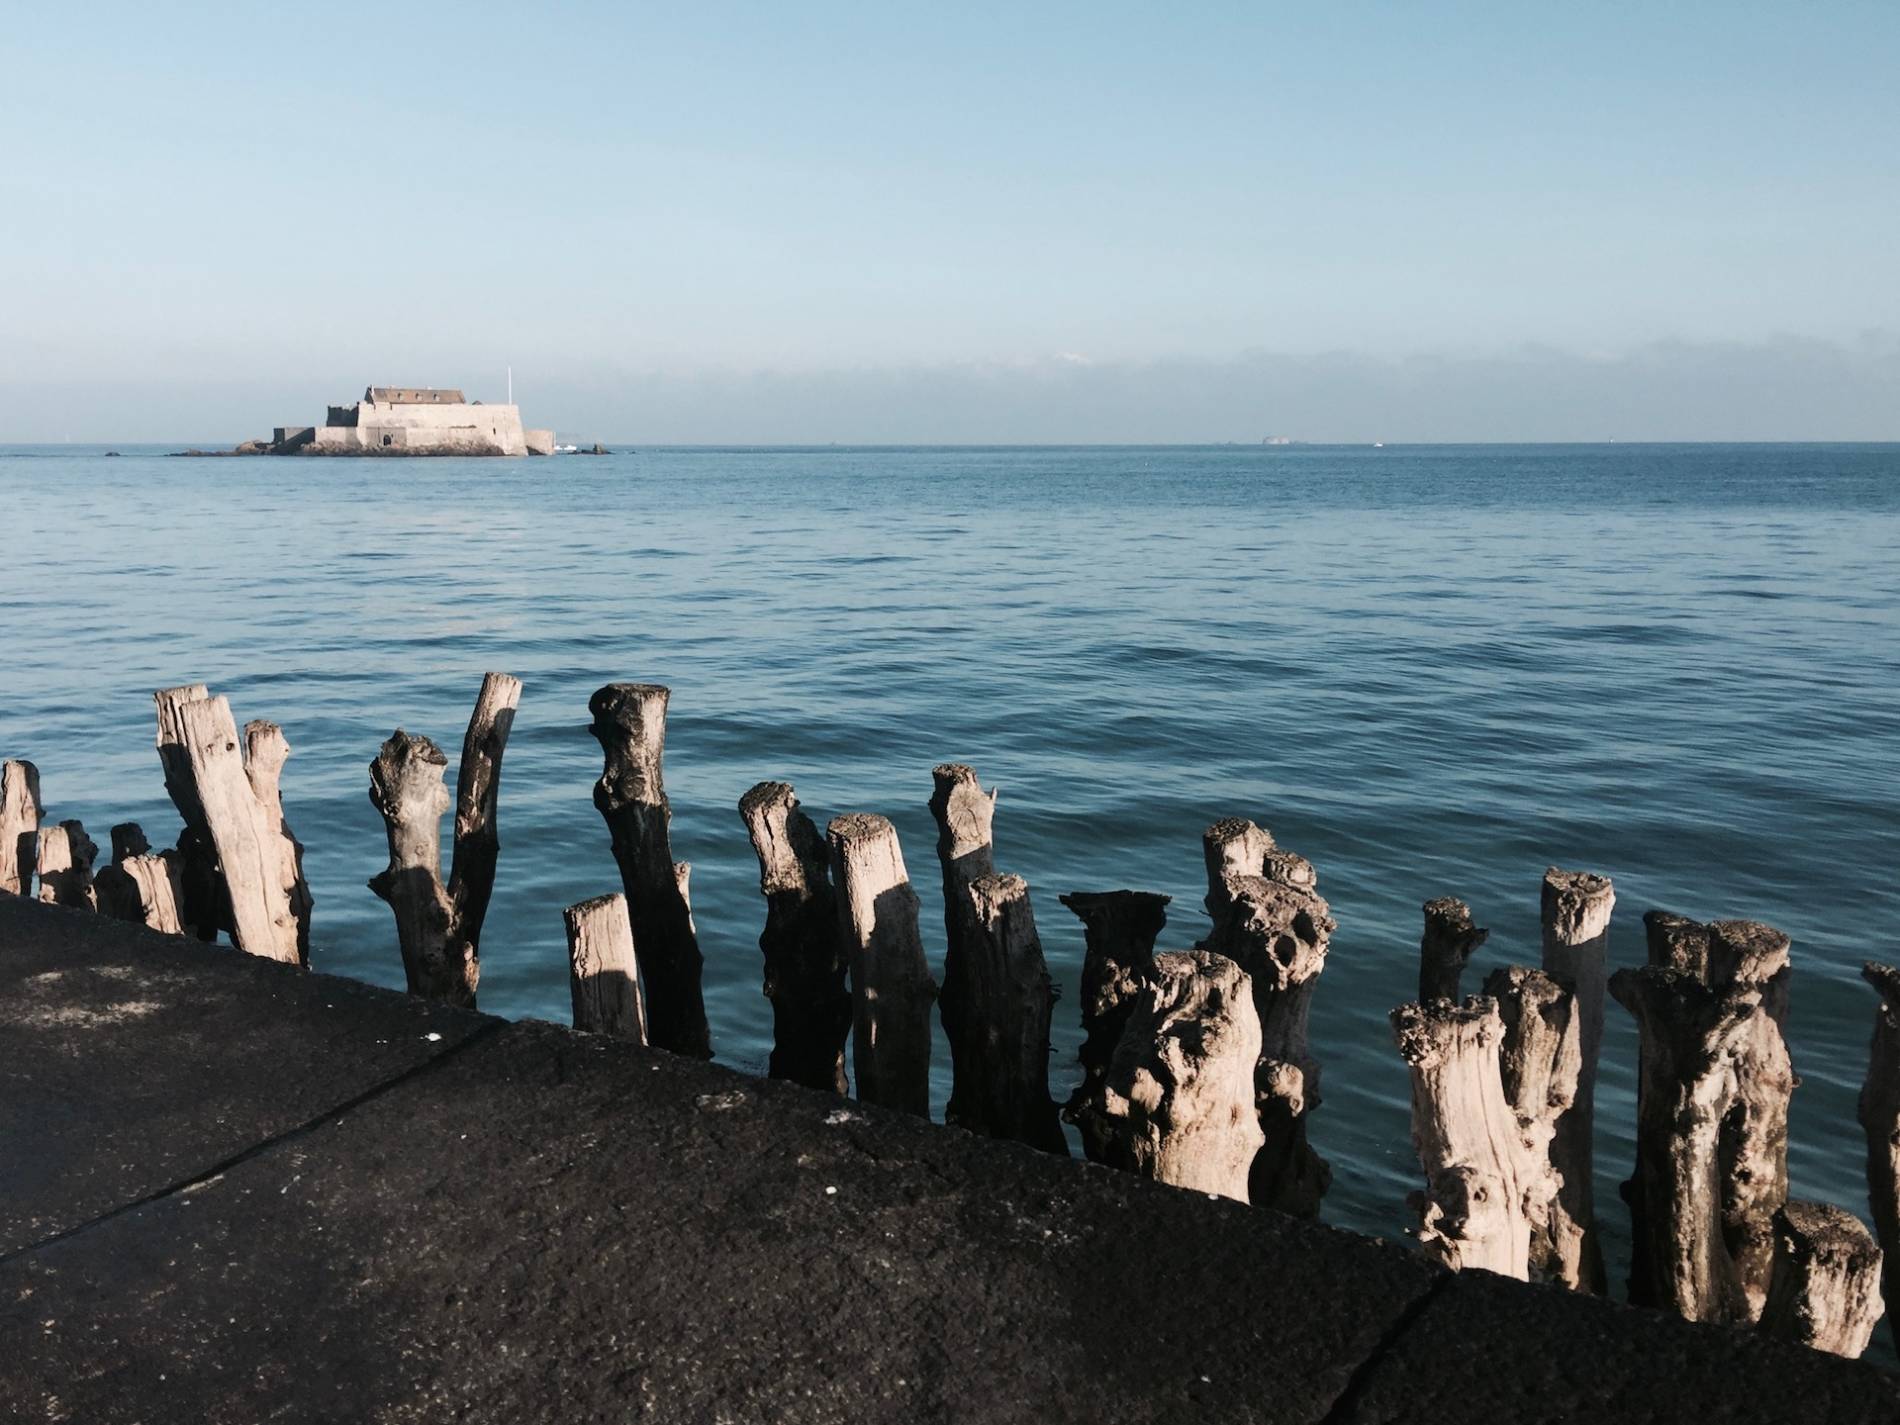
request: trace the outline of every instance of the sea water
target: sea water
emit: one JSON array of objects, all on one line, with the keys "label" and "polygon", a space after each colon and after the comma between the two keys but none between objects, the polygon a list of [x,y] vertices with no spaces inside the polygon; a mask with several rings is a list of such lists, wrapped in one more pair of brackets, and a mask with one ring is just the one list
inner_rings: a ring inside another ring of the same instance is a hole
[{"label": "sea water", "polygon": [[[1216,817],[1248,815],[1313,862],[1338,924],[1311,1022],[1324,1080],[1311,1138],[1335,1171],[1326,1220],[1398,1237],[1419,1172],[1408,1138],[1408,1085],[1386,1014],[1414,994],[1422,901],[1457,894],[1493,932],[1466,975],[1538,958],[1538,882],[1551,863],[1614,877],[1613,963],[1641,963],[1643,910],[1767,920],[1793,935],[1794,1191],[1866,1211],[1862,1139],[1853,1114],[1876,1002],[1857,976],[1864,958],[1900,958],[1900,446],[1615,446],[1366,448],[652,449],[538,460],[165,459],[157,448],[0,447],[0,605],[6,662],[0,754],[36,761],[50,818],[80,818],[103,845],[111,823],[137,819],[158,846],[177,835],[153,746],[152,689],[197,680],[229,696],[237,718],[279,721],[293,749],[282,790],[315,895],[313,968],[402,985],[391,912],[365,888],[387,857],[366,766],[393,728],[431,735],[454,757],[483,671],[509,670],[526,683],[501,782],[499,874],[483,940],[481,1007],[509,1016],[568,1017],[562,906],[619,886],[591,787],[602,766],[585,705],[610,680],[659,681],[673,688],[665,767],[675,856],[689,861],[717,1057],[759,1071],[770,1043],[757,940],[765,911],[736,801],[757,780],[790,779],[818,824],[845,810],[880,811],[899,828],[933,962],[942,962],[942,908],[928,800],[934,763],[967,760],[1001,793],[995,824],[998,868],[1026,876],[1058,988],[1052,1082],[1059,1098],[1074,1084],[1081,927],[1055,899],[1067,890],[1136,887],[1173,895],[1163,948],[1188,948],[1207,931],[1199,833]],[[1615,1186],[1631,1167],[1635,1036],[1628,1015],[1609,1005],[1599,1093],[1596,1198],[1620,1280],[1628,1226]],[[948,1049],[938,1042],[934,1102],[947,1097]]]}]

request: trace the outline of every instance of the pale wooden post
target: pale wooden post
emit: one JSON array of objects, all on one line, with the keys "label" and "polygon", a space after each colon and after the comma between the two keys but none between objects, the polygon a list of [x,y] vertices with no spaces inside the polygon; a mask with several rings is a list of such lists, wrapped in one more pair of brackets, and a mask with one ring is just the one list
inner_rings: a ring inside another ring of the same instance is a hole
[{"label": "pale wooden post", "polygon": [[1896,1308],[1889,1313],[1889,1325],[1896,1348],[1900,1348],[1900,968],[1871,961],[1864,964],[1862,975],[1880,997],[1875,1016],[1867,1073],[1858,1100],[1858,1118],[1865,1135],[1870,1214],[1884,1258],[1884,1298]]},{"label": "pale wooden post", "polygon": [[1442,897],[1423,903],[1424,922],[1420,950],[1419,1002],[1427,1003],[1435,999],[1458,1000],[1462,972],[1475,951],[1486,942],[1490,931],[1475,924],[1469,904],[1452,897]]},{"label": "pale wooden post", "polygon": [[1762,1331],[1847,1358],[1858,1358],[1865,1350],[1884,1309],[1879,1283],[1883,1254],[1860,1219],[1835,1206],[1789,1200],[1774,1215],[1771,1283],[1759,1321]]},{"label": "pale wooden post", "polygon": [[1574,994],[1581,1057],[1574,1103],[1558,1118],[1550,1156],[1563,1180],[1537,1255],[1555,1266],[1553,1279],[1572,1289],[1602,1294],[1608,1286],[1599,1236],[1594,1219],[1593,1185],[1594,1091],[1603,1029],[1609,922],[1616,898],[1608,876],[1550,868],[1543,878],[1541,896],[1542,968]]},{"label": "pale wooden post", "polygon": [[1085,1037],[1078,1051],[1084,1079],[1071,1099],[1068,1117],[1092,1084],[1104,1074],[1125,1026],[1135,995],[1152,965],[1155,943],[1165,924],[1169,896],[1150,892],[1121,890],[1105,892],[1073,892],[1058,899],[1084,923],[1085,953],[1081,976],[1081,1021]]},{"label": "pale wooden post", "polygon": [[1168,1183],[1248,1202],[1249,1176],[1264,1139],[1255,1108],[1255,1071],[1260,1055],[1260,1028],[1246,974],[1227,957],[1199,951],[1157,954],[1133,994],[1122,1037],[1103,1076],[1086,1086],[1073,1111],[1089,1159]]},{"label": "pale wooden post", "polygon": [[521,692],[519,679],[491,672],[484,679],[465,737],[458,789],[452,869],[446,885],[441,874],[441,820],[450,805],[443,779],[447,757],[433,740],[397,729],[370,765],[370,799],[385,823],[390,862],[368,885],[394,911],[409,993],[469,1008],[475,1007],[480,976],[479,938],[493,886],[499,851],[497,820],[500,765]]},{"label": "pale wooden post", "polygon": [[1759,992],[1741,989],[1714,991],[1688,971],[1652,966],[1619,970],[1609,981],[1610,992],[1637,1020],[1640,1036],[1635,1174],[1624,1187],[1634,1229],[1629,1297],[1633,1304],[1661,1307],[1692,1321],[1735,1322],[1745,1308],[1723,1235],[1722,1178],[1717,1149],[1723,1121],[1735,1092],[1735,1059],[1760,1000]]},{"label": "pale wooden post", "polygon": [[624,894],[615,892],[570,906],[563,912],[568,947],[574,1028],[647,1044],[647,1032],[634,939]]},{"label": "pale wooden post", "polygon": [[853,1061],[859,1100],[928,1117],[930,1104],[931,1006],[938,992],[923,951],[918,921],[919,903],[908,877],[895,828],[882,816],[854,812],[833,819],[827,828],[842,931],[849,954],[853,1009]]},{"label": "pale wooden post", "polygon": [[43,903],[83,909],[98,909],[92,871],[99,847],[89,839],[80,821],[69,820],[41,829],[38,840],[36,869],[39,886],[38,899]]},{"label": "pale wooden post", "polygon": [[[1547,1167],[1554,1196],[1560,1177],[1549,1156],[1557,1121],[1574,1102],[1581,1059],[1574,995],[1543,971],[1516,965],[1498,968],[1485,980],[1485,993],[1496,1001],[1503,1028],[1499,1059],[1502,1092],[1515,1113],[1525,1150]],[[1565,1263],[1577,1260],[1578,1244],[1573,1236],[1558,1242],[1549,1229],[1550,1204],[1545,1204],[1541,1219],[1533,1219],[1529,1253],[1530,1280],[1561,1282]]]},{"label": "pale wooden post", "polygon": [[137,823],[122,823],[111,828],[111,863],[99,871],[94,881],[102,913],[168,934],[183,935],[181,915],[180,857],[174,849],[153,855],[146,835]]},{"label": "pale wooden post", "polygon": [[604,771],[594,790],[594,801],[610,831],[613,855],[619,867],[643,974],[649,1037],[654,1047],[700,1058],[711,1058],[712,1049],[703,996],[703,962],[681,873],[674,863],[670,842],[670,806],[665,793],[662,768],[669,689],[656,684],[620,683],[603,686],[590,698],[591,731],[603,749]]},{"label": "pale wooden post", "polygon": [[38,769],[31,761],[7,760],[0,767],[0,891],[28,897],[33,891],[33,878],[38,852],[38,837],[44,811],[40,798]]},{"label": "pale wooden post", "polygon": [[1198,949],[1231,958],[1248,976],[1262,1035],[1262,1053],[1255,1080],[1263,1143],[1250,1179],[1250,1201],[1296,1215],[1314,1216],[1330,1181],[1330,1168],[1307,1142],[1308,1117],[1320,1102],[1319,1065],[1309,1048],[1308,1024],[1311,1001],[1335,925],[1326,902],[1316,893],[1314,867],[1302,857],[1275,846],[1269,833],[1248,820],[1230,817],[1209,827],[1203,837],[1209,887],[1206,904],[1216,924]]},{"label": "pale wooden post", "polygon": [[1413,1141],[1427,1180],[1426,1190],[1411,1197],[1422,1221],[1417,1234],[1429,1255],[1454,1270],[1476,1268],[1527,1281],[1533,1229],[1543,1221],[1558,1183],[1541,1145],[1527,1142],[1518,1117],[1503,1090],[1499,1053],[1504,1031],[1495,1000],[1473,996],[1460,1005],[1443,998],[1399,1007],[1390,1016],[1398,1046],[1411,1071]]},{"label": "pale wooden post", "polygon": [[759,941],[764,960],[764,993],[773,1006],[774,1039],[769,1064],[769,1076],[841,1093],[849,1092],[843,1055],[852,1020],[852,1000],[846,984],[848,960],[830,875],[830,857],[824,838],[801,808],[790,783],[766,782],[755,785],[740,800],[739,811],[760,866],[760,888],[767,904],[767,918]]},{"label": "pale wooden post", "polygon": [[991,1137],[1011,1139],[1066,1156],[1069,1152],[1048,1086],[1050,1030],[1055,993],[1035,925],[1027,883],[1019,876],[990,874],[977,878],[965,893],[970,904],[969,941],[965,944],[961,973],[954,978],[946,971],[941,1003],[942,1017],[956,1055],[956,1074],[945,1121]]}]

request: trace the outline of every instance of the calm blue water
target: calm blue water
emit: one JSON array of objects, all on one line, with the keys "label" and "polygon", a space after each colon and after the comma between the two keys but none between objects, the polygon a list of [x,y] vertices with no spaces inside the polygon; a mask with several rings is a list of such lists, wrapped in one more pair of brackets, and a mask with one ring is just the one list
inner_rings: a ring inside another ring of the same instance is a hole
[{"label": "calm blue water", "polygon": [[[400,986],[391,915],[363,885],[386,859],[381,824],[367,802],[367,761],[397,724],[456,748],[483,670],[508,669],[528,684],[503,773],[501,871],[485,936],[482,1006],[509,1015],[567,1016],[562,906],[618,886],[605,832],[590,799],[600,754],[586,731],[588,694],[613,679],[661,680],[674,688],[667,763],[676,855],[690,860],[718,1054],[758,1069],[770,1030],[755,944],[764,911],[736,800],[757,779],[789,778],[814,816],[875,809],[899,825],[934,955],[942,953],[929,769],[959,758],[1000,789],[998,864],[1029,878],[1058,984],[1057,1091],[1072,1083],[1080,927],[1054,899],[1067,889],[1141,886],[1176,897],[1165,945],[1184,948],[1204,933],[1199,831],[1218,815],[1249,814],[1314,861],[1340,924],[1313,1018],[1326,1095],[1312,1134],[1336,1170],[1327,1219],[1396,1237],[1418,1172],[1408,1141],[1407,1080],[1384,1016],[1413,992],[1420,902],[1458,893],[1494,931],[1469,980],[1512,958],[1536,963],[1538,880],[1549,862],[1609,872],[1619,889],[1614,958],[1640,963],[1642,909],[1766,919],[1794,935],[1795,1189],[1866,1212],[1854,1110],[1875,1001],[1855,976],[1863,957],[1900,955],[1900,447],[1612,447],[668,450],[531,462],[181,461],[77,447],[0,449],[8,557],[0,566],[9,678],[0,707],[0,752],[38,762],[49,812],[93,830],[137,818],[160,845],[176,834],[152,745],[151,689],[196,679],[230,695],[236,715],[281,721],[294,748],[283,791],[316,894],[316,967]],[[1612,1004],[1600,1093],[1599,1210],[1620,1239],[1626,1221],[1614,1188],[1631,1161],[1633,1030]]]}]

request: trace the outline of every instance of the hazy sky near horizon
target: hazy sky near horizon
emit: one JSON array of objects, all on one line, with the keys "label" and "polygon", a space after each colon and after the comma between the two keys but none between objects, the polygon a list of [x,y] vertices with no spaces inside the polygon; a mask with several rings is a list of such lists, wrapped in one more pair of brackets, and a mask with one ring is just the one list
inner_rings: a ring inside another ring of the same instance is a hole
[{"label": "hazy sky near horizon", "polygon": [[528,419],[570,432],[653,440],[1345,439],[1884,438],[1900,437],[1900,4],[1727,2],[1658,5],[623,5],[0,7],[0,440],[233,438],[319,415],[369,382],[454,384],[498,400],[509,363]]}]

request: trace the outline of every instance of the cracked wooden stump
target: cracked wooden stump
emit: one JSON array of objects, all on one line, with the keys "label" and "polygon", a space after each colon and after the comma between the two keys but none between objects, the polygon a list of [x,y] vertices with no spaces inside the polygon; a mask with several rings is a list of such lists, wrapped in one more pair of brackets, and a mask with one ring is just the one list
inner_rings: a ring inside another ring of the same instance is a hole
[{"label": "cracked wooden stump", "polygon": [[954,965],[972,934],[968,888],[981,877],[995,873],[992,829],[997,792],[982,790],[974,769],[967,764],[949,763],[933,768],[933,793],[928,804],[938,829],[936,848],[942,874],[946,936],[946,984],[952,976]]},{"label": "cracked wooden stump", "polygon": [[33,876],[37,860],[39,831],[44,815],[40,794],[38,769],[31,761],[7,759],[0,767],[0,891],[28,897],[33,891]]},{"label": "cracked wooden stump", "polygon": [[647,1044],[647,1031],[634,941],[624,893],[613,893],[566,907],[564,917],[569,960],[573,1024],[576,1029],[626,1039],[642,1045]]},{"label": "cracked wooden stump", "polygon": [[159,750],[167,788],[185,823],[179,842],[185,921],[201,939],[213,939],[220,927],[229,929],[234,944],[247,953],[307,966],[312,900],[302,870],[302,852],[283,816],[278,779],[290,749],[278,725],[256,719],[246,725],[241,746],[227,698],[209,695],[203,684],[156,692]]},{"label": "cracked wooden stump", "polygon": [[1723,1234],[1722,1175],[1718,1149],[1723,1122],[1735,1095],[1736,1058],[1746,1039],[1761,995],[1752,989],[1714,990],[1688,971],[1653,965],[1618,971],[1609,981],[1610,992],[1637,1020],[1640,1036],[1635,1172],[1624,1188],[1632,1216],[1631,1303],[1668,1309],[1691,1321],[1735,1322],[1746,1307]]},{"label": "cracked wooden stump", "polygon": [[[1496,1001],[1504,1032],[1499,1051],[1501,1088],[1516,1117],[1524,1148],[1547,1168],[1553,1195],[1560,1188],[1560,1174],[1549,1158],[1557,1122],[1574,1102],[1581,1059],[1574,995],[1544,972],[1524,966],[1506,966],[1492,972],[1485,981],[1485,994]],[[1579,1245],[1572,1237],[1559,1244],[1549,1228],[1550,1203],[1544,1204],[1543,1222],[1534,1224],[1528,1251],[1529,1274],[1532,1281],[1561,1282],[1565,1263],[1576,1260]]]},{"label": "cracked wooden stump", "polygon": [[1427,1003],[1435,999],[1458,1000],[1462,973],[1473,953],[1488,940],[1489,930],[1475,925],[1469,905],[1451,896],[1427,901],[1422,907],[1424,922],[1420,951],[1419,1002]]},{"label": "cracked wooden stump", "polygon": [[1848,1358],[1858,1358],[1865,1350],[1884,1309],[1879,1283],[1883,1254],[1860,1219],[1836,1206],[1790,1200],[1773,1215],[1772,1280],[1758,1324],[1764,1332]]},{"label": "cracked wooden stump", "polygon": [[1594,1092],[1603,1028],[1609,925],[1615,897],[1610,878],[1590,873],[1552,869],[1546,871],[1541,888],[1542,969],[1574,994],[1580,1059],[1575,1101],[1558,1118],[1550,1155],[1562,1180],[1537,1256],[1554,1267],[1551,1278],[1574,1290],[1603,1294],[1607,1281],[1598,1230],[1594,1220],[1593,1179]]},{"label": "cracked wooden stump", "polygon": [[1196,949],[1231,958],[1248,976],[1263,1041],[1256,1077],[1258,1110],[1264,1139],[1250,1179],[1250,1201],[1296,1215],[1314,1217],[1331,1178],[1329,1167],[1307,1142],[1308,1117],[1320,1103],[1320,1066],[1310,1051],[1308,1024],[1311,1001],[1335,924],[1326,902],[1317,894],[1315,870],[1306,859],[1275,845],[1269,833],[1248,820],[1230,817],[1209,827],[1202,838],[1210,886],[1205,904],[1215,923],[1212,933]]},{"label": "cracked wooden stump", "polygon": [[1075,1107],[1107,1069],[1132,1007],[1133,998],[1152,966],[1155,942],[1164,926],[1170,897],[1150,892],[1121,890],[1106,892],[1073,892],[1058,899],[1084,923],[1085,953],[1081,974],[1081,1021],[1085,1037],[1077,1053],[1084,1075],[1064,1114],[1072,1120]]},{"label": "cracked wooden stump", "polygon": [[938,993],[922,948],[918,899],[908,879],[895,827],[883,816],[853,812],[833,819],[827,828],[841,927],[849,957],[853,1010],[853,1066],[859,1100],[930,1117],[931,1006]]},{"label": "cracked wooden stump", "polygon": [[174,850],[153,854],[148,840],[138,823],[122,823],[111,828],[111,863],[100,870],[94,880],[101,912],[118,919],[141,924],[162,933],[184,935],[181,913],[180,855]]},{"label": "cracked wooden stump", "polygon": [[1255,1106],[1256,1069],[1260,1051],[1260,1026],[1245,972],[1224,956],[1196,951],[1157,954],[1131,1000],[1123,1034],[1103,1075],[1087,1088],[1072,1112],[1090,1160],[1191,1189],[1249,1202],[1249,1176],[1264,1139]]},{"label": "cracked wooden stump", "polygon": [[1037,933],[1027,883],[1019,876],[990,874],[977,878],[965,892],[970,905],[969,935],[957,976],[946,971],[940,1002],[941,1016],[956,1059],[956,1074],[944,1121],[980,1134],[1022,1142],[1041,1150],[1067,1156],[1069,1151],[1049,1089],[1050,1027],[1056,994]]},{"label": "cracked wooden stump", "polygon": [[370,801],[384,821],[390,862],[367,884],[394,912],[408,990],[412,994],[468,1008],[475,1007],[480,975],[479,939],[492,891],[499,850],[497,819],[500,766],[522,687],[517,679],[492,672],[485,677],[464,740],[458,783],[452,870],[446,886],[441,876],[441,820],[451,804],[444,783],[446,756],[433,740],[397,729],[370,764]]},{"label": "cracked wooden stump", "polygon": [[760,890],[767,903],[767,919],[759,941],[764,960],[764,993],[772,1005],[774,1034],[769,1066],[769,1076],[847,1094],[844,1051],[852,1020],[852,1000],[847,986],[848,960],[830,873],[830,857],[824,838],[801,808],[790,783],[763,782],[748,790],[738,806],[760,866]]},{"label": "cracked wooden stump", "polygon": [[36,865],[39,902],[73,908],[98,909],[93,877],[93,867],[99,848],[89,839],[80,821],[69,820],[40,829],[38,839]]},{"label": "cracked wooden stump", "polygon": [[654,1047],[699,1058],[711,1058],[712,1050],[703,994],[703,962],[685,888],[686,872],[674,863],[670,840],[670,807],[663,784],[663,759],[669,688],[656,684],[618,683],[602,687],[590,698],[591,731],[602,747],[605,765],[593,798],[610,831],[613,854],[620,870],[644,981],[649,1040]]},{"label": "cracked wooden stump", "polygon": [[1878,994],[1867,1074],[1858,1098],[1858,1118],[1866,1139],[1866,1163],[1870,1212],[1884,1260],[1884,1296],[1891,1307],[1889,1325],[1896,1347],[1900,1349],[1900,968],[1871,961],[1863,965],[1862,976]]},{"label": "cracked wooden stump", "polygon": [[1411,1071],[1413,1142],[1426,1176],[1427,1188],[1409,1199],[1421,1216],[1417,1234],[1428,1255],[1454,1270],[1480,1269],[1528,1281],[1533,1233],[1546,1217],[1558,1184],[1541,1142],[1527,1139],[1522,1122],[1504,1093],[1499,1052],[1505,1032],[1495,999],[1474,996],[1457,1005],[1445,998],[1398,1007],[1391,1016],[1396,1042]]}]

